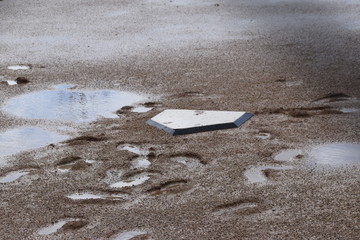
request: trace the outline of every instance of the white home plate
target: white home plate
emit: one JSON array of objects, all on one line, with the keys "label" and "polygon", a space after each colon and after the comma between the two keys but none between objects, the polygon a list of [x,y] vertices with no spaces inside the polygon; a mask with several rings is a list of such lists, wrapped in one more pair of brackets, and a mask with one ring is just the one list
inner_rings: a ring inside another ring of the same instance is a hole
[{"label": "white home plate", "polygon": [[234,128],[238,127],[249,119],[253,116],[251,113],[244,112],[226,111],[213,111],[191,110],[180,110],[170,109],[164,111],[147,121],[147,124],[158,128],[170,134],[175,135],[181,135],[194,133],[199,132],[209,131],[223,129]]}]

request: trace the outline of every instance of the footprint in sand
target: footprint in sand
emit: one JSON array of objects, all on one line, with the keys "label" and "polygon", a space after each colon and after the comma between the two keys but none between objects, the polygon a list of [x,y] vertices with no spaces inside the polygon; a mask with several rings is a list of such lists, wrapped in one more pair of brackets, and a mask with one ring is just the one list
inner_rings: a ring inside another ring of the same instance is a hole
[{"label": "footprint in sand", "polygon": [[280,152],[274,156],[274,160],[282,162],[284,161],[287,162],[291,162],[297,159],[300,159],[304,157],[301,150],[293,149],[288,149]]},{"label": "footprint in sand", "polygon": [[255,213],[260,212],[259,206],[259,202],[255,199],[241,199],[232,202],[219,205],[214,208],[214,212],[212,212],[216,215],[220,215],[232,213],[241,214],[251,214]]},{"label": "footprint in sand", "polygon": [[269,181],[269,177],[268,179],[269,174],[269,170],[278,170],[276,171],[283,170],[289,170],[293,168],[292,166],[255,166],[257,167],[252,167],[246,170],[244,173],[245,178],[247,179],[249,183],[265,183]]},{"label": "footprint in sand", "polygon": [[133,158],[132,159],[131,164],[131,168],[134,169],[142,169],[149,168],[151,164],[150,159],[156,157],[156,154],[152,151],[146,148],[142,148],[136,145],[132,144],[122,144],[117,147],[118,150],[128,151],[137,155],[139,155]]},{"label": "footprint in sand", "polygon": [[81,228],[87,225],[89,223],[86,221],[84,221],[80,219],[76,219],[68,218],[70,219],[66,219],[60,220],[43,228],[39,229],[37,233],[40,235],[49,235],[55,233],[59,230],[61,229],[65,231],[72,230],[76,230]]},{"label": "footprint in sand", "polygon": [[188,185],[188,180],[183,179],[181,180],[172,180],[151,188],[148,190],[146,191],[152,196],[154,196],[164,194],[174,194],[187,191],[188,190],[192,188],[192,187],[189,183]]},{"label": "footprint in sand", "polygon": [[117,234],[111,237],[110,239],[115,240],[130,240],[136,237],[144,236],[148,233],[144,231],[127,231],[129,232],[125,232]]},{"label": "footprint in sand", "polygon": [[187,167],[190,169],[195,169],[202,166],[207,164],[207,162],[202,159],[201,156],[195,153],[187,152],[189,153],[182,153],[171,155],[170,158],[171,161],[178,163]]},{"label": "footprint in sand", "polygon": [[0,183],[10,183],[15,181],[19,179],[23,176],[30,174],[31,172],[35,170],[36,169],[23,169],[21,170],[13,171],[9,172],[0,178]]}]

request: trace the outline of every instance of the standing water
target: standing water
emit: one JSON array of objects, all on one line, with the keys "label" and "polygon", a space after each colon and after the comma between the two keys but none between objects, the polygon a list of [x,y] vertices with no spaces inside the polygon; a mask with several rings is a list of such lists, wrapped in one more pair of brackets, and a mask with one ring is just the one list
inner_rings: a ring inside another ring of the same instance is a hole
[{"label": "standing water", "polygon": [[55,132],[51,132],[37,127],[22,127],[5,131],[7,132],[0,133],[0,157],[3,156],[10,155],[26,150],[28,150],[45,146],[51,143],[53,143],[66,140],[68,137],[64,135],[61,135]]},{"label": "standing water", "polygon": [[89,91],[79,91],[69,89],[70,85],[57,85],[54,90],[48,90],[36,92],[19,96],[11,99],[5,103],[4,110],[9,113],[19,117],[31,119],[44,119],[77,122],[83,122],[96,120],[98,117],[113,118],[118,116],[114,113],[122,107],[131,105],[144,99],[144,97],[134,93],[109,90]]}]

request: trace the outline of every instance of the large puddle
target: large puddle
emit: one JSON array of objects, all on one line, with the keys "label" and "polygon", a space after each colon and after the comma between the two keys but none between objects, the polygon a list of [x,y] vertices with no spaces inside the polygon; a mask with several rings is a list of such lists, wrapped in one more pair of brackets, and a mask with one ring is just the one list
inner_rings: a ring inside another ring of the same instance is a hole
[{"label": "large puddle", "polygon": [[0,157],[14,154],[22,151],[27,150],[33,149],[45,146],[49,144],[58,142],[66,140],[68,136],[59,134],[55,132],[48,131],[44,129],[36,127],[22,127],[5,131],[7,132],[0,133]]},{"label": "large puddle", "polygon": [[3,108],[5,111],[18,117],[33,119],[43,119],[76,122],[95,121],[98,117],[111,118],[116,118],[117,116],[114,112],[125,106],[130,106],[145,99],[143,96],[134,93],[109,90],[87,91],[83,91],[70,89],[73,85],[61,84],[63,85],[58,85],[52,90],[46,90],[18,96],[13,98],[6,102]]},{"label": "large puddle", "polygon": [[342,143],[334,143],[332,144],[326,144],[317,146],[313,148],[310,152],[310,159],[316,164],[325,166],[329,166],[338,167],[346,165],[360,165],[360,144]]}]

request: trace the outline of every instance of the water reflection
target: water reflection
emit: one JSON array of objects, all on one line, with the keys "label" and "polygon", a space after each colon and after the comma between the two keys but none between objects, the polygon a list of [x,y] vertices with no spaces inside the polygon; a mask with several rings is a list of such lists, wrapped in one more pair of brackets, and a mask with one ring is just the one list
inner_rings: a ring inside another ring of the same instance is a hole
[{"label": "water reflection", "polygon": [[324,166],[340,167],[346,165],[360,165],[360,144],[342,143],[333,143],[331,144],[327,144],[316,146],[312,149],[310,153],[310,157],[314,163]]},{"label": "water reflection", "polygon": [[41,91],[19,96],[11,99],[4,105],[4,110],[16,116],[31,119],[45,119],[67,121],[77,122],[92,121],[99,117],[111,118],[118,117],[114,112],[124,106],[131,105],[144,99],[143,97],[135,93],[114,91],[110,90],[94,91],[78,91],[64,90],[51,90]]},{"label": "water reflection", "polygon": [[7,132],[0,133],[0,157],[10,155],[26,150],[28,150],[45,146],[49,144],[66,140],[68,137],[64,135],[61,135],[57,133],[48,131],[41,128],[33,127],[21,127],[5,131]]}]

